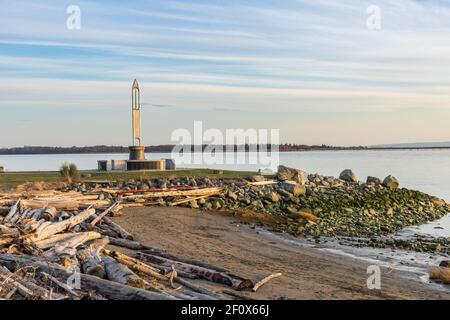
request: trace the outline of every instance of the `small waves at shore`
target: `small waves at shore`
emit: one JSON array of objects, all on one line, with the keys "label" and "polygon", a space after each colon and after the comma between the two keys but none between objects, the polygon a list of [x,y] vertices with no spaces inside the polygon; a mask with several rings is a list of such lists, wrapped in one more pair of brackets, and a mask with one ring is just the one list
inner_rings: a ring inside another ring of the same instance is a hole
[{"label": "small waves at shore", "polygon": [[387,272],[398,272],[400,276],[416,281],[424,283],[435,290],[446,292],[450,292],[450,287],[436,283],[430,281],[427,270],[431,267],[435,267],[443,260],[448,260],[448,257],[439,254],[423,253],[398,249],[364,247],[360,248],[340,244],[336,239],[328,238],[321,238],[320,243],[316,243],[314,239],[310,238],[298,238],[285,234],[279,234],[261,229],[257,229],[260,235],[274,241],[279,241],[302,247],[342,256],[351,259],[362,261],[370,265],[376,265],[384,268],[388,270]]},{"label": "small waves at shore", "polygon": [[434,221],[420,226],[416,226],[407,228],[402,231],[401,234],[410,235],[414,234],[429,235],[435,237],[450,237],[450,214],[446,214],[448,215],[439,220]]}]

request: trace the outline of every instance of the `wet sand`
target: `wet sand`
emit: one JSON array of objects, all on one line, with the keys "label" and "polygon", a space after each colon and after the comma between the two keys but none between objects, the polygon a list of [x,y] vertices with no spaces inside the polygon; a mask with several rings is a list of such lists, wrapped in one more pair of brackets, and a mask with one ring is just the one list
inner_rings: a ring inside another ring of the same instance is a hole
[{"label": "wet sand", "polygon": [[434,290],[423,283],[410,279],[407,274],[382,268],[381,290],[369,290],[366,285],[368,264],[363,261],[337,255],[279,240],[255,229],[248,225],[241,224],[237,219],[225,214],[176,207],[172,208],[158,207],[126,208],[123,216],[114,219],[135,236],[137,240],[147,245],[166,250],[172,254],[187,258],[203,261],[228,268],[232,273],[251,278],[281,272],[283,276],[273,280],[261,288],[256,293],[246,292],[242,294],[258,299],[446,299],[450,299],[450,293]]}]

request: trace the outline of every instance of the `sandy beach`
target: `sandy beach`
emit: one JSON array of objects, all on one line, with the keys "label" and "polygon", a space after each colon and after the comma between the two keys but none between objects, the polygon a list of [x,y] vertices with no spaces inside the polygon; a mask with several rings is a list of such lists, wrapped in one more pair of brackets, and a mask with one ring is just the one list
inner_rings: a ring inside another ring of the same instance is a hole
[{"label": "sandy beach", "polygon": [[123,216],[114,220],[135,235],[138,240],[147,245],[163,249],[176,255],[227,267],[230,271],[250,278],[277,272],[283,273],[282,277],[275,279],[264,286],[256,293],[246,292],[242,294],[257,299],[450,299],[450,294],[433,289],[426,284],[413,279],[403,272],[382,268],[382,290],[368,290],[366,284],[368,263],[358,260],[276,240],[250,225],[242,224],[234,218],[226,214],[181,208],[141,207],[143,208],[126,208]]}]

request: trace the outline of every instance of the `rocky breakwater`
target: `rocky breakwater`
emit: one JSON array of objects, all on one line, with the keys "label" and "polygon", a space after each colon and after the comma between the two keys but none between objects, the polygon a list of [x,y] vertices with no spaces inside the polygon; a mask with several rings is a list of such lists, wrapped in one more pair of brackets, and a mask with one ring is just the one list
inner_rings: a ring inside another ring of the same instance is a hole
[{"label": "rocky breakwater", "polygon": [[[276,218],[277,223],[270,226],[273,230],[299,236],[311,236],[315,238],[330,237],[353,242],[358,245],[381,247],[400,247],[423,251],[440,252],[450,254],[450,242],[448,238],[436,239],[432,241],[418,237],[416,241],[405,241],[401,239],[385,238],[406,227],[419,225],[442,218],[450,211],[450,206],[444,200],[421,192],[400,187],[399,181],[391,175],[383,179],[368,176],[365,182],[360,181],[355,173],[349,169],[344,170],[338,178],[316,174],[309,174],[301,170],[280,166],[276,176],[263,176],[259,175],[237,180],[183,177],[170,179],[134,180],[110,183],[106,187],[116,187],[123,190],[166,189],[174,187],[219,187],[223,189],[219,195],[197,198],[187,201],[182,201],[179,205],[204,210],[221,210],[236,214],[243,211]],[[100,185],[92,186],[81,184],[70,185],[66,190],[88,191],[93,188],[105,187]],[[172,205],[180,199],[170,198],[154,199],[153,204],[162,205]],[[119,201],[120,197],[111,200]],[[111,197],[110,193],[104,197]]]},{"label": "rocky breakwater", "polygon": [[277,176],[270,180],[260,176],[250,177],[245,181],[227,182],[223,196],[206,199],[196,205],[204,209],[223,210],[232,210],[244,209],[249,211],[263,213],[283,218],[273,227],[275,231],[284,232],[298,236],[312,236],[318,240],[322,237],[330,237],[344,240],[349,244],[361,246],[403,248],[412,250],[450,254],[450,238],[433,238],[416,236],[413,240],[398,239],[390,236],[406,227],[419,225],[442,218],[450,211],[450,206],[442,199],[414,190],[399,187],[399,181],[390,175],[383,179],[368,176],[366,182],[359,181],[355,173],[349,169],[343,171],[338,178],[316,174],[308,174],[304,171],[280,166]]},{"label": "rocky breakwater", "polygon": [[[221,207],[229,209],[245,208],[249,210],[263,212],[273,215],[280,215],[288,218],[289,223],[285,227],[285,231],[295,234],[306,234],[314,236],[343,236],[356,237],[389,234],[409,226],[418,225],[441,218],[448,212],[450,206],[443,200],[418,191],[398,187],[398,180],[391,176],[387,177],[382,183],[380,179],[369,177],[367,182],[359,182],[352,170],[345,170],[338,178],[322,176],[317,174],[307,174],[303,171],[282,167],[273,183],[259,184],[240,182],[232,182],[228,184],[223,197],[209,199],[205,202],[220,202]],[[297,180],[286,180],[286,170],[292,171]],[[304,218],[306,213],[317,218],[312,221]],[[256,180],[254,177],[248,180]]]}]

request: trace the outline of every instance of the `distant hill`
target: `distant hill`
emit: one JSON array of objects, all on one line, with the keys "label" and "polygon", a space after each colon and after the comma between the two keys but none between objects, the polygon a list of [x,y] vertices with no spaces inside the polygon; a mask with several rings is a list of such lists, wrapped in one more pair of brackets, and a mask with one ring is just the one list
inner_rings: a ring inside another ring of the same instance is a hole
[{"label": "distant hill", "polygon": [[448,142],[424,142],[408,143],[388,144],[376,145],[370,147],[372,148],[449,148],[450,146],[450,141],[446,141]]},{"label": "distant hill", "polygon": [[[83,154],[106,153],[128,153],[129,151],[128,147],[120,146],[102,146],[68,147],[31,146],[29,146],[10,148],[0,148],[0,155],[40,154]],[[338,147],[323,145],[312,145],[282,144],[278,146],[280,152],[301,151],[351,150],[363,150],[367,148],[362,146],[350,147]],[[222,149],[224,151],[230,150],[239,151],[244,150],[246,151],[261,150],[260,147],[247,145],[223,145],[217,146],[216,152]],[[174,145],[161,145],[157,146],[145,146],[145,153],[155,153],[162,152],[169,153],[173,151]],[[196,152],[196,147],[192,144],[190,148],[192,152]],[[271,145],[267,145],[267,148],[262,149],[265,151],[273,149]],[[203,151],[208,145],[204,145],[200,147]]]},{"label": "distant hill", "polygon": [[[128,147],[122,146],[111,146],[99,145],[101,146],[67,147],[33,146],[29,146],[9,148],[0,148],[0,155],[40,154],[91,154],[114,153],[129,153]],[[397,144],[390,144],[376,145],[368,147],[362,146],[356,146],[344,147],[324,145],[282,144],[278,145],[279,152],[321,151],[365,150],[382,149],[407,149],[424,148],[422,149],[433,148],[450,148],[450,141],[448,142],[407,143]],[[226,151],[230,150],[235,151],[246,151],[261,150],[259,146],[245,144],[247,145],[217,145],[215,151]],[[145,146],[145,153],[171,153],[175,145],[159,145],[157,146]],[[197,147],[193,145],[186,147],[193,152],[197,152]],[[268,145],[263,151],[271,151],[274,146]],[[205,149],[208,145],[202,145],[201,150]]]}]

